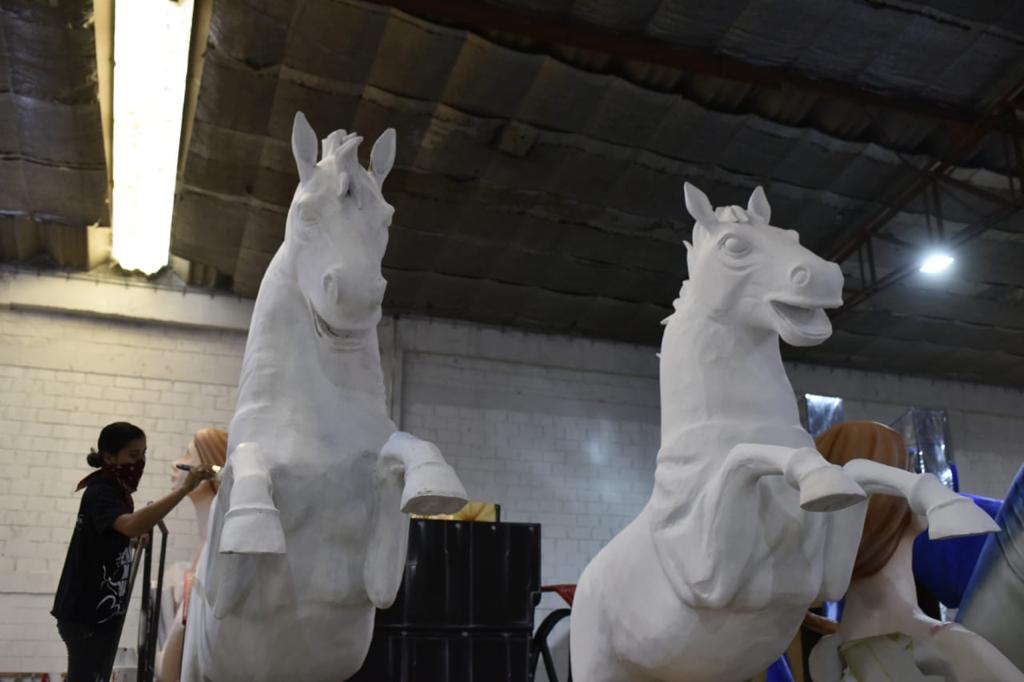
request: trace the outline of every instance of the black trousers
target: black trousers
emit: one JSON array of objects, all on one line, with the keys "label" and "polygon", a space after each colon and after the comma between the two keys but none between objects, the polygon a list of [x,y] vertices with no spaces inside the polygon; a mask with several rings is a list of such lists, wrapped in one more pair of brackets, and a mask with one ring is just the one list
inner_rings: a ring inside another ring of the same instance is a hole
[{"label": "black trousers", "polygon": [[59,634],[66,645],[68,653],[68,673],[67,682],[109,682],[120,636],[120,628],[107,626],[92,626],[64,621],[58,621],[57,625]]}]

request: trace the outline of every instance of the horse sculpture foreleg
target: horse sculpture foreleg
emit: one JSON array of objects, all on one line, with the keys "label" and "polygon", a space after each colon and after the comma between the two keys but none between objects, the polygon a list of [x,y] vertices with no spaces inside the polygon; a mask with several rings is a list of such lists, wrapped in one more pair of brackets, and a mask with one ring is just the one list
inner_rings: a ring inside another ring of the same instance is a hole
[{"label": "horse sculpture foreleg", "polygon": [[397,593],[404,570],[408,532],[408,514],[412,513],[425,515],[453,513],[465,505],[467,498],[465,491],[455,472],[446,462],[436,446],[399,430],[391,436],[380,451],[376,472],[377,501],[375,508],[373,529],[364,565],[363,577],[368,597],[377,608],[386,608],[391,605]]},{"label": "horse sculpture foreleg", "polygon": [[865,498],[865,493],[839,466],[828,463],[814,448],[800,448],[796,449],[780,446],[744,443],[734,447],[727,455],[720,474],[726,479],[742,478],[749,484],[762,477],[772,475],[783,475],[789,485],[800,492],[800,507],[809,511],[832,511],[849,507]]},{"label": "horse sculpture foreleg", "polygon": [[285,541],[278,510],[273,501],[271,477],[258,443],[240,443],[232,453],[228,461],[233,473],[233,484],[230,491],[229,503],[219,544],[219,551],[223,553],[256,554],[285,554]]},{"label": "horse sculpture foreleg", "polygon": [[865,483],[843,468],[827,462],[813,447],[794,450],[779,447],[742,444],[734,448],[730,455],[740,462],[760,462],[760,467],[755,467],[756,475],[783,474],[788,484],[800,491],[800,505],[804,510],[833,512],[828,520],[830,528],[826,538],[825,563],[819,599],[839,600],[848,587],[867,508],[866,496],[872,492],[861,484]]},{"label": "horse sculpture foreleg", "polygon": [[[761,478],[782,476],[789,487],[799,491],[799,505],[806,510],[822,512],[850,507],[865,499],[865,492],[840,467],[829,463],[814,449],[751,443],[744,443],[733,447],[726,456],[721,467],[704,488],[701,499],[687,523],[691,528],[701,528],[706,548],[703,558],[688,557],[687,563],[669,564],[666,574],[673,575],[679,567],[686,578],[678,582],[681,598],[692,606],[707,609],[724,609],[736,606],[735,600],[762,568],[749,558],[752,550],[764,541],[765,524],[776,522],[771,516],[756,522],[773,496],[786,493],[785,487],[761,486]],[[767,593],[744,597],[743,608],[763,608],[772,596]]]},{"label": "horse sculpture foreleg", "polygon": [[826,537],[826,559],[828,566],[824,572],[820,598],[839,599],[847,590],[866,510],[866,491],[839,467],[826,461],[815,448],[792,449],[776,446],[742,444],[733,448],[728,457],[725,469],[729,468],[728,459],[733,458],[732,467],[736,469],[748,468],[752,477],[782,474],[789,485],[800,491],[800,507],[809,511],[835,511],[828,520],[832,528]]},{"label": "horse sculpture foreleg", "polygon": [[932,474],[918,474],[888,466],[866,459],[853,459],[844,465],[843,470],[870,494],[876,493],[893,495],[907,499],[911,509],[915,514],[927,517],[930,539],[938,539],[998,531],[998,527],[992,519],[968,498],[959,495],[945,486]]}]

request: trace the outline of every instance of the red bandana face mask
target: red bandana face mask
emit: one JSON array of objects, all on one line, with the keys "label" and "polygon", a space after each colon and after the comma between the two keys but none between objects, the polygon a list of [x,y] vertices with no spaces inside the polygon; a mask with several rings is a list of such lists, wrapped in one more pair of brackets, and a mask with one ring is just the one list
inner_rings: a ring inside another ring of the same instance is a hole
[{"label": "red bandana face mask", "polygon": [[145,467],[145,461],[140,461],[129,464],[112,465],[106,464],[99,470],[93,472],[81,480],[76,487],[76,492],[86,487],[96,479],[102,476],[113,477],[128,495],[136,491]]},{"label": "red bandana face mask", "polygon": [[127,464],[120,464],[109,467],[110,472],[126,492],[130,494],[136,491],[145,467],[145,461],[143,460]]}]

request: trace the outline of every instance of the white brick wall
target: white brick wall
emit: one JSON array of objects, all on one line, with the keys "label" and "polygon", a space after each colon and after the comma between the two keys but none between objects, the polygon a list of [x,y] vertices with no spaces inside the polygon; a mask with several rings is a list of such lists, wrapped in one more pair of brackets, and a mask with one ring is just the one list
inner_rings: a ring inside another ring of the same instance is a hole
[{"label": "white brick wall", "polygon": [[[245,335],[79,318],[62,315],[0,310],[0,671],[64,671],[66,657],[49,612],[81,496],[72,492],[78,480],[91,471],[84,461],[103,424],[122,419],[138,424],[148,433],[147,473],[135,497],[138,504],[156,498],[169,491],[170,463],[179,457],[195,430],[207,426],[226,426],[231,414]],[[198,539],[191,505],[184,501],[166,520],[170,535],[168,561],[190,560]],[[135,646],[137,621],[126,623],[123,645]]]},{"label": "white brick wall", "polygon": [[[394,415],[402,427],[437,443],[459,472],[472,497],[502,503],[505,520],[543,523],[543,582],[573,582],[592,554],[634,516],[649,495],[658,440],[657,367],[654,349],[488,328],[469,324],[404,318],[383,324],[381,338]],[[138,500],[153,499],[168,489],[164,474],[198,427],[228,423],[244,344],[244,334],[0,309],[0,671],[62,671],[64,653],[48,612],[79,498],[69,491],[88,470],[83,459],[103,424],[118,418],[136,422],[149,433],[150,462]],[[891,421],[912,405],[944,407],[950,411],[953,442],[965,490],[999,497],[1023,459],[1018,445],[1024,441],[1024,393],[1010,390],[808,366],[792,366],[789,372],[797,391],[845,397],[847,418]],[[186,502],[170,516],[171,560],[187,560],[196,540],[190,507]],[[545,596],[537,621],[560,604],[557,597]],[[135,621],[127,624],[125,642],[134,644]]]},{"label": "white brick wall", "polygon": [[911,406],[944,408],[949,416],[953,451],[963,491],[1001,499],[1005,495],[1010,481],[1024,463],[1024,391],[980,385],[803,365],[790,365],[788,372],[796,392],[843,396],[846,419],[852,420],[871,419],[890,424]]},{"label": "white brick wall", "polygon": [[[441,321],[399,320],[402,427],[434,441],[455,465],[472,497],[501,503],[505,520],[542,522],[542,576],[545,583],[574,583],[591,556],[636,515],[650,494],[659,439],[657,364],[654,349],[495,330]],[[945,407],[950,413],[952,437],[964,490],[1001,498],[1010,480],[1024,461],[1024,392],[987,387],[809,366],[788,367],[796,391],[845,397],[846,418],[892,422],[911,406]],[[563,621],[550,638],[559,668],[565,668],[567,627]],[[565,606],[559,597],[546,593],[537,614],[538,624],[551,610]]]},{"label": "white brick wall", "polygon": [[596,372],[532,366],[422,353],[405,353],[402,427],[437,443],[458,471],[473,498],[501,503],[504,520],[541,522],[545,581],[571,583],[594,554],[640,510],[649,495],[658,440],[657,384],[652,379],[618,376]]}]

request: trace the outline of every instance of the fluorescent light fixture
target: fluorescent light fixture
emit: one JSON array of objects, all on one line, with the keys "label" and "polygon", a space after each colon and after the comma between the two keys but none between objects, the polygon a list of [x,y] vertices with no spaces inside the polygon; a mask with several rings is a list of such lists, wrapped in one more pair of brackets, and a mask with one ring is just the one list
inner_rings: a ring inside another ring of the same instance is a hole
[{"label": "fluorescent light fixture", "polygon": [[941,272],[945,270],[954,262],[954,258],[944,253],[932,253],[927,256],[920,267],[920,272],[933,274]]},{"label": "fluorescent light fixture", "polygon": [[193,0],[129,0],[115,3],[114,30],[113,158],[112,220],[113,230],[112,256],[125,270],[138,270],[151,275],[168,263],[171,226],[193,13]]}]

